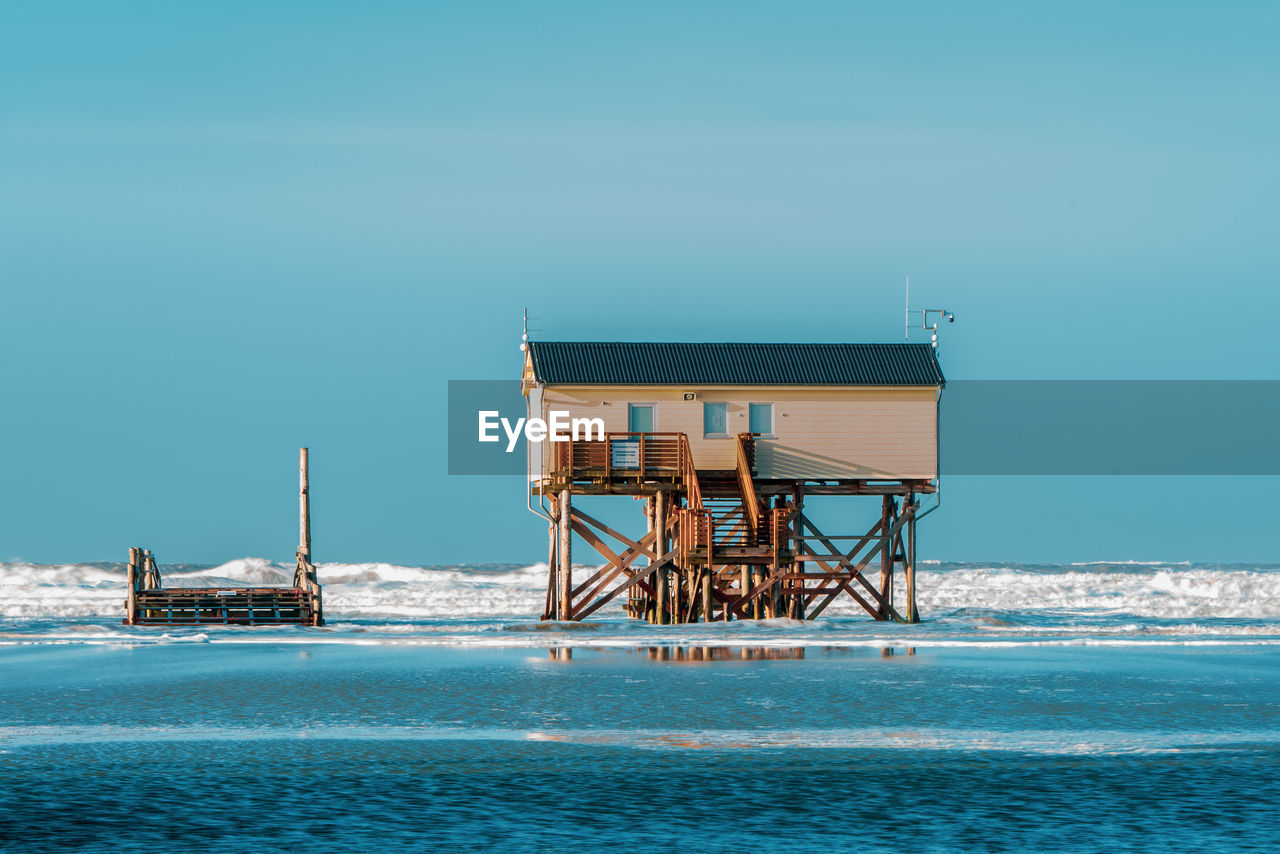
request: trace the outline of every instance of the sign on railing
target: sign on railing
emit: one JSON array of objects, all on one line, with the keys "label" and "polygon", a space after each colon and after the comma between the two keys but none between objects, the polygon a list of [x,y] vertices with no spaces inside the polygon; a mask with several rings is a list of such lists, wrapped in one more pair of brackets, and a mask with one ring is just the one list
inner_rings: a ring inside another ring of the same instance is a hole
[{"label": "sign on railing", "polygon": [[611,453],[610,466],[616,469],[638,469],[640,465],[640,440],[612,440],[611,445]]}]

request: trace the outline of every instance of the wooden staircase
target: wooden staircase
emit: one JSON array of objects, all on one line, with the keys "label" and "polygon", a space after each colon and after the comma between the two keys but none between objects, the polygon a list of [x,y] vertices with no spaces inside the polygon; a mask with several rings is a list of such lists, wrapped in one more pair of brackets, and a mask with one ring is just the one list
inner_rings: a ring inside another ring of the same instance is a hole
[{"label": "wooden staircase", "polygon": [[683,510],[680,547],[681,561],[687,565],[725,563],[770,563],[778,553],[787,547],[786,525],[790,511],[785,508],[770,508],[761,499],[755,487],[753,464],[755,434],[744,433],[737,436],[736,466],[732,477],[698,483],[696,497],[690,494],[688,506]]}]

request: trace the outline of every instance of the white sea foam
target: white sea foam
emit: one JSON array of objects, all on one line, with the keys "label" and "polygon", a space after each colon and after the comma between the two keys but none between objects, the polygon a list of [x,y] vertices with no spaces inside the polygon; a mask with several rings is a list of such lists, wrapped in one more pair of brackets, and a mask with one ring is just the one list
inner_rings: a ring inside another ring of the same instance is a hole
[{"label": "white sea foam", "polygon": [[1280,617],[1280,572],[1255,570],[1182,567],[1156,564],[1143,571],[1082,571],[1074,569],[1030,571],[1006,568],[964,568],[919,576],[919,607],[924,612],[939,614],[965,608],[979,608],[1012,613],[1043,612],[1101,616],[1120,615],[1181,620],[1224,618],[1273,620]]},{"label": "white sea foam", "polygon": [[[990,566],[943,564],[921,569],[918,578],[918,604],[923,617],[934,620],[958,617],[988,622],[987,629],[1019,631],[991,615],[1037,615],[1075,625],[1079,619],[1112,619],[1114,626],[1125,626],[1125,618],[1179,622],[1178,633],[1197,633],[1200,621],[1228,619],[1269,622],[1280,620],[1280,573],[1276,569],[1167,564],[1113,563],[1050,567]],[[329,621],[348,619],[494,618],[529,621],[542,613],[547,584],[546,564],[515,566],[405,566],[385,563],[331,564],[318,566]],[[15,618],[119,618],[125,596],[125,567],[120,564],[61,564],[0,563],[0,616]],[[289,585],[294,568],[258,558],[241,558],[215,567],[162,567],[166,587],[220,587],[238,585]],[[859,605],[843,596],[824,613],[835,616],[862,614]],[[621,598],[597,613],[599,617],[617,616],[621,609]],[[577,567],[576,580],[585,580],[593,568]]]},{"label": "white sea foam", "polygon": [[[326,612],[338,616],[391,616],[413,618],[487,616],[537,616],[542,610],[546,584],[546,564],[510,568],[416,567],[379,563],[318,565],[318,575],[324,587]],[[77,564],[49,565],[3,562],[0,566],[0,616],[25,618],[58,617],[105,617],[122,615],[127,570],[122,564]],[[161,568],[165,587],[287,586],[292,583],[293,567],[257,558],[242,558],[214,567]],[[581,569],[583,579],[589,570]]]}]

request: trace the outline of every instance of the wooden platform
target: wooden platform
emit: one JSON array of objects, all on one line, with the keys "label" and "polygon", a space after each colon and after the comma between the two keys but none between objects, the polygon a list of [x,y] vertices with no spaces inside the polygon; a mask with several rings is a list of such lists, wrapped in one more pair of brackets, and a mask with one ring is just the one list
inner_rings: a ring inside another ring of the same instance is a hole
[{"label": "wooden platform", "polygon": [[134,625],[222,624],[235,625],[267,625],[292,624],[313,626],[321,624],[316,601],[312,591],[296,588],[253,587],[249,588],[175,588],[143,590],[134,594]]},{"label": "wooden platform", "polygon": [[297,562],[292,585],[287,587],[166,588],[154,556],[149,549],[134,547],[129,550],[124,624],[129,625],[324,625],[322,590],[312,560],[310,514],[309,451],[304,447],[299,450],[299,545],[296,555]]}]

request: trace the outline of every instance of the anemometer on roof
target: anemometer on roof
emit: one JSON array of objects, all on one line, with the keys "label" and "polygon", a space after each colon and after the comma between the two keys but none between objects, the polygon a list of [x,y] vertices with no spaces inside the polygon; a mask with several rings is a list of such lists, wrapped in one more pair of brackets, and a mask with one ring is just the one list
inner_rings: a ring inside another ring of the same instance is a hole
[{"label": "anemometer on roof", "polygon": [[[925,309],[917,310],[921,315],[921,329],[932,332],[931,342],[934,349],[938,347],[938,326],[941,321],[954,322],[955,318],[954,313],[941,309]],[[909,293],[909,276],[906,280],[906,306],[904,330],[904,339],[909,339],[912,315],[916,312],[910,308]],[[936,315],[937,319],[930,326],[929,319],[930,314]]]}]

